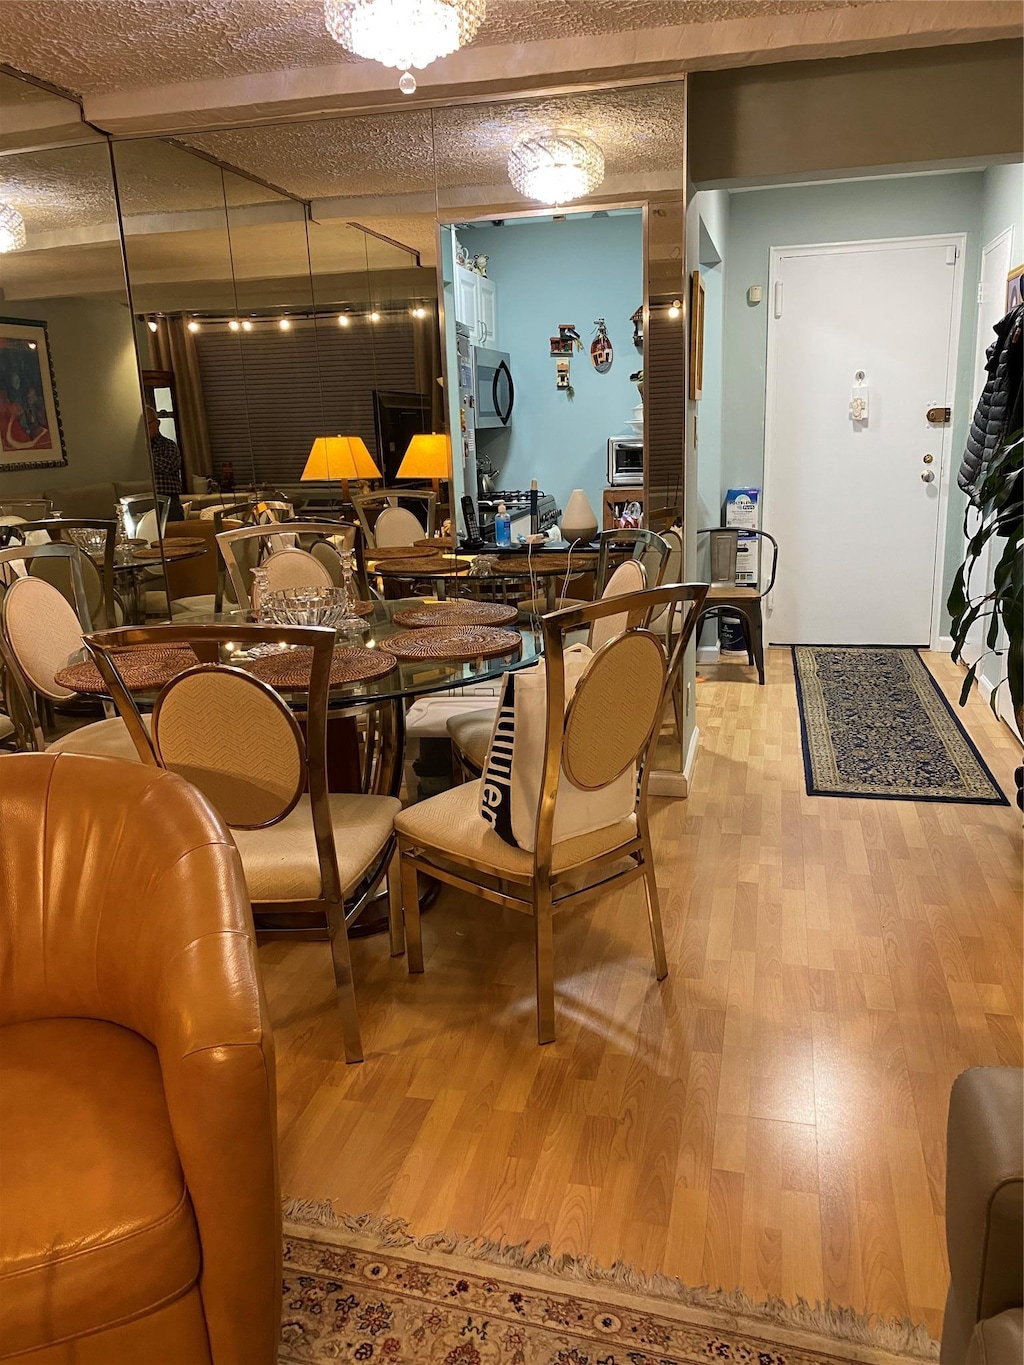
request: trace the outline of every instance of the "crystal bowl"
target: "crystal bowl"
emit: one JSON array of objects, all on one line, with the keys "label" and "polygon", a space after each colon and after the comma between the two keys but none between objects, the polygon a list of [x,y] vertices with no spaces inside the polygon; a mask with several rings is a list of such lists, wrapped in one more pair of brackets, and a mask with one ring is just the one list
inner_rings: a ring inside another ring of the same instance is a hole
[{"label": "crystal bowl", "polygon": [[314,588],[292,587],[267,591],[260,597],[260,608],[267,612],[274,624],[306,626],[338,626],[349,614],[347,596],[343,587],[334,586]]},{"label": "crystal bowl", "polygon": [[90,555],[98,553],[104,549],[106,538],[106,530],[84,528],[68,529],[65,533],[73,543],[81,550]]}]

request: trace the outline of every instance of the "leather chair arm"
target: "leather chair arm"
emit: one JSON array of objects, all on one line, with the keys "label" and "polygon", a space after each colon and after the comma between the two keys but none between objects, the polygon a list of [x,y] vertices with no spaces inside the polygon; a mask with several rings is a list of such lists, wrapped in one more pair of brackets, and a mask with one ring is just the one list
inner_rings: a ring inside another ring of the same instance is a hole
[{"label": "leather chair arm", "polygon": [[1024,1310],[1012,1309],[978,1323],[972,1336],[966,1359],[966,1365],[1018,1365],[1024,1357]]},{"label": "leather chair arm", "polygon": [[1021,1134],[1024,1111],[1024,1071],[1015,1068],[989,1067],[971,1069],[957,1078],[951,1094],[947,1144],[946,1225],[952,1287],[947,1313],[956,1319],[943,1327],[944,1359],[952,1359],[948,1345],[954,1341],[969,1343],[976,1323],[1021,1306],[1024,1271],[1024,1169]]}]

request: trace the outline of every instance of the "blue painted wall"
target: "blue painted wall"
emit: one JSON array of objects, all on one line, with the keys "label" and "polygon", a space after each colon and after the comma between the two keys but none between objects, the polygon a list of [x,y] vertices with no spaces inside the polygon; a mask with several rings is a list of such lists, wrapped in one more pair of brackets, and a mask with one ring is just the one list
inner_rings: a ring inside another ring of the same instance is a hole
[{"label": "blue painted wall", "polygon": [[[495,282],[498,300],[498,348],[509,353],[516,390],[515,412],[509,431],[479,433],[478,448],[496,463],[500,487],[528,487],[532,477],[564,507],[573,488],[584,488],[600,521],[602,494],[607,482],[607,439],[628,432],[626,422],[640,396],[628,377],[643,361],[633,346],[630,316],[643,299],[642,221],[639,211],[602,218],[570,217],[562,222],[523,220],[497,228],[484,224],[458,230],[459,239],[472,254],[489,255],[488,274]],[[562,323],[575,323],[585,345],[570,363],[574,400],[555,389],[555,360],[549,356],[549,339]],[[602,376],[594,370],[588,353],[595,319],[604,316],[615,353],[612,369]]]}]

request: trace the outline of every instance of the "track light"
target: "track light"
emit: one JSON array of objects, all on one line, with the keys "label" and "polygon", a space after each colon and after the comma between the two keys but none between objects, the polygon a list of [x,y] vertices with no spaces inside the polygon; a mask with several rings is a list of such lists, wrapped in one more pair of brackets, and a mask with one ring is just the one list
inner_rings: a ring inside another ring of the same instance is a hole
[{"label": "track light", "polygon": [[283,331],[290,330],[292,325],[290,319],[284,317],[279,320],[279,328]]},{"label": "track light", "polygon": [[249,319],[244,319],[241,324],[242,330],[246,332],[251,332],[253,324]]},{"label": "track light", "polygon": [[371,311],[369,315],[369,320],[375,323],[380,320],[380,313],[377,311]]},{"label": "track light", "polygon": [[232,332],[239,332],[241,324],[237,319],[231,319],[228,324],[229,328]]},{"label": "track light", "polygon": [[421,306],[417,306],[413,311],[413,316],[418,319],[424,319],[427,315],[427,310]]},{"label": "track light", "polygon": [[350,320],[347,314],[339,314],[337,321],[339,326],[344,327],[348,327],[350,324]]},{"label": "track light", "polygon": [[681,305],[679,300],[674,300],[668,310],[668,317],[671,319],[676,319],[680,316],[681,310]]},{"label": "track light", "polygon": [[195,333],[200,330],[200,325],[198,321],[193,319],[188,322],[188,331]]},{"label": "track light", "polygon": [[158,321],[154,318],[148,319],[148,325],[149,329],[152,333],[156,333],[158,330]]}]

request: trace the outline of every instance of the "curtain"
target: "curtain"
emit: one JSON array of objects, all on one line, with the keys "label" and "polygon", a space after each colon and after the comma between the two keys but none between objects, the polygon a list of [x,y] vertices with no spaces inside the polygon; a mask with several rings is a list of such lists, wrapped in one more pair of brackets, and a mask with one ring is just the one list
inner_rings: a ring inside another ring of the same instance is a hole
[{"label": "curtain", "polygon": [[444,432],[444,391],[441,383],[442,369],[438,310],[436,303],[430,310],[426,319],[414,319],[415,384],[417,392],[427,397],[430,405],[430,432]]},{"label": "curtain", "polygon": [[188,330],[184,317],[158,317],[156,334],[151,336],[151,352],[155,368],[170,371],[174,374],[177,407],[176,418],[186,479],[186,496],[191,490],[193,476],[206,478],[213,473],[209,437],[199,364],[194,335]]}]

